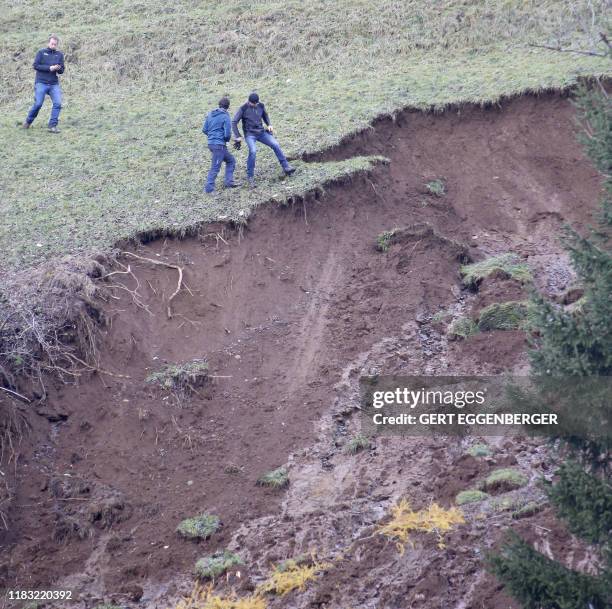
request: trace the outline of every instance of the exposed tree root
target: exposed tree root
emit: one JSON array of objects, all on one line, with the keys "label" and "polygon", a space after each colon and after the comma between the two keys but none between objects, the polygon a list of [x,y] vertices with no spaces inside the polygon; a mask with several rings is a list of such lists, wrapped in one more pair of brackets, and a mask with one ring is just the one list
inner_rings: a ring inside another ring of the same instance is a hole
[{"label": "exposed tree root", "polygon": [[140,256],[131,252],[123,252],[123,255],[131,256],[142,261],[148,262],[155,265],[177,270],[178,274],[178,280],[176,289],[169,298],[167,304],[167,315],[170,320],[173,316],[171,306],[172,300],[177,296],[181,289],[183,281],[183,270],[180,266],[169,263],[166,262]]}]

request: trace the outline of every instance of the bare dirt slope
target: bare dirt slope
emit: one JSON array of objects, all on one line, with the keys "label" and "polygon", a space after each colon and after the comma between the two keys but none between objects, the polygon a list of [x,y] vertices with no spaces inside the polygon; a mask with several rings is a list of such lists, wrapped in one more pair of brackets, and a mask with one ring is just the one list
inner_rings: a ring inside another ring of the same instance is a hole
[{"label": "bare dirt slope", "polygon": [[[448,311],[451,317],[478,309],[484,299],[503,301],[526,295],[520,286],[498,278],[479,296],[461,289],[459,262],[512,250],[527,260],[541,289],[558,296],[572,280],[557,237],[563,221],[585,228],[597,199],[599,180],[575,140],[572,105],[562,96],[520,98],[488,109],[466,107],[440,115],[407,112],[325,154],[328,158],[379,152],[392,160],[372,175],[329,188],[325,195],[285,207],[267,206],[258,210],[242,231],[208,225],[198,239],[153,241],[134,250],[138,255],[183,266],[186,286],[172,302],[173,319],[166,317],[166,302],[176,287],[177,273],[126,256],[132,274],[107,278],[106,327],[101,331],[100,368],[113,373],[82,377],[75,386],[55,386],[22,449],[16,473],[16,495],[7,514],[9,528],[2,539],[2,585],[32,588],[65,585],[83,593],[83,607],[109,597],[127,605],[142,596],[140,606],[162,606],[180,588],[198,556],[230,544],[251,560],[242,583],[246,588],[268,571],[270,562],[316,548],[324,555],[344,554],[336,567],[305,595],[285,598],[278,606],[361,607],[510,607],[478,565],[482,549],[496,539],[506,520],[460,528],[446,551],[429,541],[400,559],[394,545],[377,536],[353,546],[400,496],[409,496],[418,508],[435,499],[448,507],[456,492],[497,464],[518,464],[534,479],[550,467],[543,449],[532,443],[501,443],[491,463],[464,457],[464,447],[431,440],[382,440],[354,458],[342,453],[347,439],[359,429],[353,413],[354,381],[361,372],[428,373],[493,373],[525,369],[525,338],[522,332],[486,332],[464,341],[448,342],[444,323],[433,323],[436,312]],[[146,376],[166,363],[182,362],[205,357],[213,378],[183,401],[145,382]],[[223,531],[201,545],[179,539],[174,532],[179,520],[206,510],[221,516]],[[292,484],[286,493],[255,486],[259,475],[289,462]],[[378,234],[397,227],[408,229],[386,253],[374,250]],[[427,191],[425,182],[443,178],[447,194],[437,197]],[[561,531],[555,544],[568,547]]]}]

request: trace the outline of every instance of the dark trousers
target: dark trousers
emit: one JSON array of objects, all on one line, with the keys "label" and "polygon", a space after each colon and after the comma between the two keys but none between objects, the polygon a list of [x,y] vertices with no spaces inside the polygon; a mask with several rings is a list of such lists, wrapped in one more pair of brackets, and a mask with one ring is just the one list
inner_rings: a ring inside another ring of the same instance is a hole
[{"label": "dark trousers", "polygon": [[235,158],[228,150],[226,145],[209,145],[209,149],[212,153],[211,166],[207,177],[207,181],[204,188],[205,192],[213,192],[215,185],[215,181],[220,170],[222,163],[226,162],[225,177],[224,181],[226,185],[233,183],[233,175],[236,163]]}]

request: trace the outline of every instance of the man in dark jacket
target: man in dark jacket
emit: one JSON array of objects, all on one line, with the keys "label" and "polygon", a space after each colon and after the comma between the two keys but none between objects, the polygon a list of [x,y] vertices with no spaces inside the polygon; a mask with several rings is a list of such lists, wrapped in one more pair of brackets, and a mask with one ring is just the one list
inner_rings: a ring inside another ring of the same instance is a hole
[{"label": "man in dark jacket", "polygon": [[233,180],[233,174],[236,162],[234,157],[227,149],[227,143],[231,138],[231,122],[228,111],[230,104],[230,100],[226,97],[222,97],[219,102],[219,107],[208,114],[203,125],[202,132],[208,137],[208,147],[212,154],[211,166],[204,189],[205,192],[210,194],[214,191],[215,181],[223,162],[226,162],[225,181],[225,188],[232,188],[239,185]]},{"label": "man in dark jacket", "polygon": [[57,126],[62,102],[62,94],[57,74],[64,74],[64,56],[57,48],[59,41],[57,35],[50,35],[48,43],[48,47],[37,52],[33,65],[36,72],[35,85],[35,100],[23,125],[25,129],[29,128],[43,104],[45,95],[49,95],[52,101],[52,109],[47,129],[54,134],[60,132]]},{"label": "man in dark jacket", "polygon": [[247,162],[247,177],[250,185],[254,187],[254,176],[256,157],[256,143],[260,142],[270,147],[275,153],[278,160],[286,175],[290,175],[296,171],[290,166],[273,134],[273,130],[267,113],[264,104],[259,102],[259,95],[253,92],[249,95],[248,100],[236,113],[232,122],[236,145],[239,149],[242,137],[237,124],[242,121],[244,135],[249,151]]}]

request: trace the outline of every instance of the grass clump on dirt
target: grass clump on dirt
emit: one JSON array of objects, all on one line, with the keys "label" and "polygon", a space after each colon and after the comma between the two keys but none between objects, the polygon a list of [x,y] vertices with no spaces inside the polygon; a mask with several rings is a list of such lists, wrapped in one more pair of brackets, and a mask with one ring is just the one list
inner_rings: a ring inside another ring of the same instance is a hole
[{"label": "grass clump on dirt", "polygon": [[181,364],[168,364],[158,371],[148,375],[145,381],[150,384],[156,384],[165,389],[175,391],[184,391],[202,385],[205,381],[208,375],[208,363],[204,360],[195,359]]},{"label": "grass clump on dirt", "polygon": [[444,196],[446,193],[446,189],[445,182],[441,179],[435,179],[426,183],[425,187],[429,193],[435,196],[440,197]]},{"label": "grass clump on dirt", "polygon": [[200,579],[214,579],[226,573],[231,567],[244,564],[242,559],[237,555],[225,549],[223,552],[217,552],[211,555],[199,559],[195,565],[195,575]]},{"label": "grass clump on dirt", "polygon": [[490,447],[486,444],[475,444],[468,448],[467,453],[468,454],[474,457],[486,457],[492,454]]},{"label": "grass clump on dirt", "polygon": [[259,478],[256,485],[270,487],[276,489],[286,488],[289,484],[288,470],[284,467],[281,467],[266,473]]},{"label": "grass clump on dirt", "polygon": [[393,239],[396,233],[397,229],[392,229],[394,230],[384,231],[379,234],[376,240],[376,250],[382,252],[388,251],[393,242]]},{"label": "grass clump on dirt", "polygon": [[183,520],[177,527],[177,532],[182,536],[189,539],[207,539],[210,537],[220,528],[221,524],[219,517],[211,514],[203,513],[203,514]]},{"label": "grass clump on dirt", "polygon": [[212,584],[204,585],[197,581],[188,597],[184,597],[173,609],[267,609],[267,604],[264,598],[260,594],[256,593],[243,597],[239,597],[234,593],[228,596],[224,596],[214,593]]},{"label": "grass clump on dirt", "polygon": [[469,489],[471,490],[462,491],[456,495],[455,501],[456,505],[463,505],[471,503],[479,502],[489,498],[489,494],[479,490],[473,489]]},{"label": "grass clump on dirt", "polygon": [[406,544],[410,543],[410,533],[417,532],[435,533],[438,537],[438,548],[446,547],[443,541],[443,533],[448,531],[455,525],[465,523],[464,517],[459,509],[453,508],[446,510],[435,503],[419,511],[413,511],[408,501],[403,499],[391,509],[391,520],[386,524],[379,527],[378,532],[397,541],[398,550],[403,553]]},{"label": "grass clump on dirt", "polygon": [[488,491],[501,491],[503,492],[513,490],[525,486],[528,481],[527,477],[523,474],[515,469],[509,468],[504,468],[493,472],[481,483],[481,490]]},{"label": "grass clump on dirt", "polygon": [[479,329],[476,323],[470,317],[460,317],[451,323],[448,329],[448,337],[465,339],[474,334],[478,333]]},{"label": "grass clump on dirt", "polygon": [[369,438],[362,434],[358,434],[351,439],[348,443],[345,450],[349,454],[353,455],[357,453],[370,447],[370,442]]},{"label": "grass clump on dirt", "polygon": [[482,280],[492,275],[496,275],[506,278],[513,279],[522,283],[529,283],[532,279],[531,273],[528,266],[514,253],[506,253],[483,260],[479,262],[463,265],[460,270],[463,283],[467,288],[476,289]]},{"label": "grass clump on dirt", "polygon": [[502,303],[493,303],[480,311],[478,319],[478,329],[481,331],[504,330],[510,330],[521,329],[528,318],[529,310],[529,303],[517,301],[510,301]]},{"label": "grass clump on dirt", "polygon": [[542,502],[530,501],[524,505],[512,512],[511,517],[516,520],[529,517],[538,513],[544,509],[545,505],[546,504]]},{"label": "grass clump on dirt", "polygon": [[308,582],[316,579],[317,575],[330,568],[332,564],[316,562],[313,558],[310,564],[303,564],[303,560],[289,560],[285,561],[275,568],[267,580],[260,586],[259,591],[267,593],[273,593],[279,596],[283,596],[294,590],[304,591]]}]

